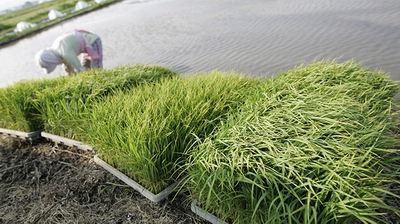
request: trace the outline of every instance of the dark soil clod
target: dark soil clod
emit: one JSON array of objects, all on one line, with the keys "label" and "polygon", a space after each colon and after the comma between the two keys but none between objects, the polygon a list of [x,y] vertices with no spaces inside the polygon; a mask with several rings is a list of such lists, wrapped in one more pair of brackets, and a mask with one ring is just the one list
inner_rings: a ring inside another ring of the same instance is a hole
[{"label": "dark soil clod", "polygon": [[93,153],[62,145],[56,145],[43,139],[31,141],[0,135],[0,195],[0,223],[175,223],[206,223],[190,211],[190,202],[182,194],[174,199],[174,195],[159,203],[153,203],[93,162]]}]

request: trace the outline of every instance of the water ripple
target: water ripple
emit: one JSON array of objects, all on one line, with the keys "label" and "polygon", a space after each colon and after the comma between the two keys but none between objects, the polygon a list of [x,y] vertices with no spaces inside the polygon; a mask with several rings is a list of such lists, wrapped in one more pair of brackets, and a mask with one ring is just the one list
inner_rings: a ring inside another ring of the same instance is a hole
[{"label": "water ripple", "polygon": [[42,77],[42,73],[33,60],[35,52],[50,44],[60,32],[76,28],[87,29],[99,34],[103,38],[104,52],[104,64],[106,68],[135,63],[154,63],[173,68],[182,73],[189,73],[214,70],[235,70],[239,72],[261,76],[271,76],[282,70],[288,70],[302,63],[307,63],[317,60],[337,58],[341,61],[354,59],[363,63],[373,69],[381,69],[392,74],[393,79],[400,80],[400,21],[397,16],[400,9],[400,1],[396,0],[377,1],[373,0],[305,0],[301,1],[295,0],[221,0],[217,1],[209,0],[167,0],[131,1],[127,0],[63,23],[9,47],[0,50],[0,59],[3,63],[1,78],[3,86],[13,80]]}]

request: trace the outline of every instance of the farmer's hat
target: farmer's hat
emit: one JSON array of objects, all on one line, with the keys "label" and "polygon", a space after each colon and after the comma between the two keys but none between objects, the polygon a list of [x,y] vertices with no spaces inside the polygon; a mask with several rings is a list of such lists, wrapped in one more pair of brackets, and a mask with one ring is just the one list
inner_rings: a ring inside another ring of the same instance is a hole
[{"label": "farmer's hat", "polygon": [[58,52],[52,49],[48,48],[38,52],[35,56],[36,61],[40,67],[44,68],[45,73],[48,74],[52,72],[56,67],[58,65],[62,63],[62,60]]}]

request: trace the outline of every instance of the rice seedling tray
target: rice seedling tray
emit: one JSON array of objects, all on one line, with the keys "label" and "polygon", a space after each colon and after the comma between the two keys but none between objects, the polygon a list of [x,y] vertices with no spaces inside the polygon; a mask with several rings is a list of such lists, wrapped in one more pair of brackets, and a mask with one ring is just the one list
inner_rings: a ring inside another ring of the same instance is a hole
[{"label": "rice seedling tray", "polygon": [[197,205],[197,200],[193,200],[193,201],[191,204],[191,211],[205,220],[213,224],[228,224],[228,223],[220,219],[214,215],[206,211],[198,206]]},{"label": "rice seedling tray", "polygon": [[32,132],[24,132],[13,130],[8,129],[0,128],[0,133],[4,134],[5,135],[16,137],[28,140],[35,140],[41,137],[41,130],[39,130]]},{"label": "rice seedling tray", "polygon": [[169,195],[177,188],[181,181],[179,180],[170,185],[166,188],[157,194],[154,194],[142,186],[138,183],[128,177],[124,174],[113,167],[104,161],[100,159],[96,154],[94,157],[94,161],[99,165],[121,180],[134,189],[151,201],[157,203],[161,201],[167,197]]},{"label": "rice seedling tray", "polygon": [[44,132],[40,132],[42,137],[59,144],[67,145],[68,146],[77,148],[82,150],[87,151],[93,152],[94,150],[92,146],[88,145],[78,141],[63,137]]}]

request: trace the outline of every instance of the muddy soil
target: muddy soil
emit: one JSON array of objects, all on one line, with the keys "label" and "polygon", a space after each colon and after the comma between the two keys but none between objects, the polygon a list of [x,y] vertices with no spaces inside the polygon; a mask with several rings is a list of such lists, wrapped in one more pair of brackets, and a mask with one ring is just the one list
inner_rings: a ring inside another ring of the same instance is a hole
[{"label": "muddy soil", "polygon": [[143,223],[207,223],[190,211],[190,202],[183,195],[173,200],[173,195],[159,203],[153,203],[93,162],[93,154],[65,146],[56,146],[52,143],[44,140],[38,140],[31,142],[12,137],[0,135],[0,223]]},{"label": "muddy soil", "polygon": [[[172,223],[176,224],[191,223],[204,224],[208,223],[190,211],[190,202],[185,195],[176,196],[172,195],[162,202],[154,203],[147,199],[102,168],[94,163],[93,158],[94,154],[70,147],[59,145],[43,140],[27,141],[12,137],[0,135],[0,223],[91,223],[144,223],[148,224],[157,223]],[[400,224],[400,217],[391,212],[386,215],[381,223]],[[389,197],[385,199],[388,204],[400,209],[400,200],[395,197]],[[400,184],[392,183],[390,187],[391,192],[400,196]]]}]

